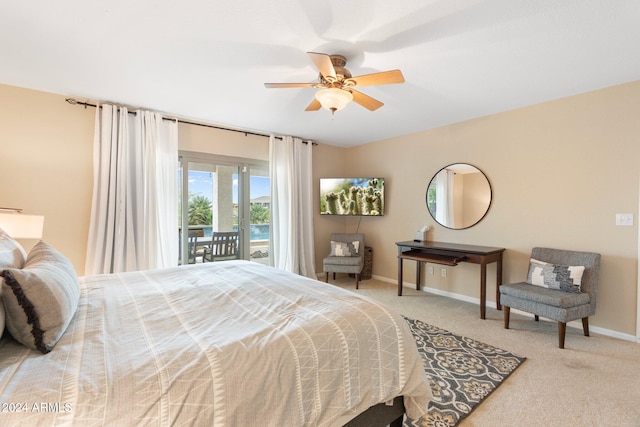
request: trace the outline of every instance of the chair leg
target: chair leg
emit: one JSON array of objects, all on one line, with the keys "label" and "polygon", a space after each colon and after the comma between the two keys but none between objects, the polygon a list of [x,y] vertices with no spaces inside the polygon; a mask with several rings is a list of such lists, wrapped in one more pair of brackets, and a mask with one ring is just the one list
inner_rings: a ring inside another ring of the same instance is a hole
[{"label": "chair leg", "polygon": [[360,274],[358,273],[355,274],[356,278],[356,289],[359,289],[359,284]]},{"label": "chair leg", "polygon": [[510,313],[510,307],[506,306],[503,306],[504,318],[504,327],[505,329],[509,329]]},{"label": "chair leg", "polygon": [[534,315],[534,319],[535,321],[539,321],[539,316],[538,315]]},{"label": "chair leg", "polygon": [[329,272],[326,272],[325,282],[328,283],[329,279]]},{"label": "chair leg", "polygon": [[333,272],[333,280],[336,280],[336,274],[337,273]]},{"label": "chair leg", "polygon": [[582,318],[582,322],[583,326],[584,336],[589,336],[589,328],[588,317],[584,317],[586,318]]},{"label": "chair leg", "polygon": [[565,341],[566,327],[566,323],[562,322],[558,322],[558,327],[559,347],[560,349],[564,349]]}]

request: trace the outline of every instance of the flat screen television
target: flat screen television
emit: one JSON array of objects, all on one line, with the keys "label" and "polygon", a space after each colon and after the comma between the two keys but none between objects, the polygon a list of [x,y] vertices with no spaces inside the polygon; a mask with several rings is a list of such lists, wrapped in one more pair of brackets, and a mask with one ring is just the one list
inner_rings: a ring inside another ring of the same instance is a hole
[{"label": "flat screen television", "polygon": [[384,178],[320,178],[320,213],[324,215],[347,215],[380,216],[384,215]]}]

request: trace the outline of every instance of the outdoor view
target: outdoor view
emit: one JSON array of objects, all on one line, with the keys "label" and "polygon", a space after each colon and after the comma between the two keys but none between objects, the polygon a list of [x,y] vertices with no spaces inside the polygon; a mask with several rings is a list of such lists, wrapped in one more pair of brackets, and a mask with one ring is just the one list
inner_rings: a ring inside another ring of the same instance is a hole
[{"label": "outdoor view", "polygon": [[[242,200],[239,200],[239,168],[235,166],[194,164],[190,162],[188,176],[188,196],[189,256],[189,263],[212,261],[211,254],[207,249],[211,249],[212,235],[216,241],[223,231],[236,240],[228,243],[235,245],[236,252],[231,256],[214,259],[235,259],[239,257],[239,248],[243,243],[239,234],[239,209],[242,209]],[[270,211],[270,181],[266,170],[262,171],[252,169],[249,180],[249,210],[248,227],[250,248],[248,252],[250,260],[268,264],[268,255]],[[179,213],[180,224],[182,224],[182,209]]]}]

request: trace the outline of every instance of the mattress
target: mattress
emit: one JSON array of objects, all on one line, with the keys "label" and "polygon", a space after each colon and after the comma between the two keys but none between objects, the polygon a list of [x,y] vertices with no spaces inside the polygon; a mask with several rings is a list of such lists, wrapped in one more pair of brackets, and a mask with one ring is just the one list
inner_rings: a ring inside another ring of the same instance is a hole
[{"label": "mattress", "polygon": [[102,425],[313,426],[337,426],[374,405],[403,395],[407,414],[415,419],[425,413],[431,394],[413,338],[403,318],[379,303],[331,285],[247,261],[230,261],[81,278],[80,304],[69,327],[50,353],[42,354],[19,345],[6,334],[0,342],[0,425]]}]

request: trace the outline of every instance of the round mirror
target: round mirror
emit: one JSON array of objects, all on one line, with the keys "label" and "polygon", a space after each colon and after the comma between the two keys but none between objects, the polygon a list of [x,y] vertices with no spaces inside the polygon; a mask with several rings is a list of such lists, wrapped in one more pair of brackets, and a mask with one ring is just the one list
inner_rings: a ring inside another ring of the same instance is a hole
[{"label": "round mirror", "polygon": [[465,229],[477,224],[486,214],[491,204],[492,194],[490,183],[486,176],[480,169],[465,163],[457,163],[445,167],[433,176],[428,186],[426,194],[426,203],[431,216],[442,226],[452,229]]}]

